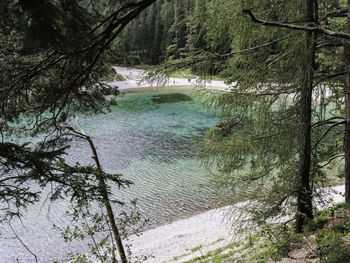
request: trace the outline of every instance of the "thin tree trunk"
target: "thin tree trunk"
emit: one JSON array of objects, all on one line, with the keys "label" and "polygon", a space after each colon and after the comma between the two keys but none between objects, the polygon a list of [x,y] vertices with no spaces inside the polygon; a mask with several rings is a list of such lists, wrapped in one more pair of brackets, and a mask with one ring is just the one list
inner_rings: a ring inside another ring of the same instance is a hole
[{"label": "thin tree trunk", "polygon": [[[299,165],[297,181],[297,204],[296,227],[296,232],[301,233],[306,219],[310,219],[313,217],[312,208],[312,191],[310,185],[311,147],[311,132],[312,102],[313,77],[314,71],[316,44],[315,34],[311,32],[305,32],[305,51],[303,60],[304,63],[301,82],[300,107],[300,116],[299,116],[301,125],[299,159]],[[305,0],[305,7],[306,19],[311,22],[315,21],[315,13],[316,5],[315,0]]]},{"label": "thin tree trunk", "polygon": [[[118,229],[115,219],[113,211],[111,207],[111,203],[108,195],[107,186],[104,179],[101,175],[97,175],[97,178],[99,182],[99,187],[107,213],[107,215],[115,240],[121,260],[122,263],[127,263],[127,259],[120,235]],[[102,170],[96,150],[96,149],[91,138],[92,137],[86,136],[86,140],[88,140],[91,149],[93,153],[93,158],[95,162],[97,169],[101,174]]]},{"label": "thin tree trunk", "polygon": [[[345,125],[344,142],[345,164],[344,170],[345,178],[345,202],[350,203],[350,45],[346,44],[344,47],[344,61],[346,74],[345,75],[344,91],[345,101]],[[350,0],[348,0],[347,26],[347,32],[350,33]]]},{"label": "thin tree trunk", "polygon": [[[102,170],[96,149],[92,140],[90,136],[86,135],[79,123],[77,116],[76,118],[76,122],[81,131],[82,132],[76,132],[73,128],[69,127],[70,130],[78,136],[87,140],[91,149],[98,173],[96,174],[96,178],[99,184],[100,193],[102,197],[105,208],[106,208],[108,220],[111,226],[111,227],[120,257],[122,263],[126,263],[128,262],[121,238],[115,219],[113,211],[111,206],[111,202],[109,198],[107,189],[107,185],[102,175]],[[114,258],[114,263],[117,260]]]}]

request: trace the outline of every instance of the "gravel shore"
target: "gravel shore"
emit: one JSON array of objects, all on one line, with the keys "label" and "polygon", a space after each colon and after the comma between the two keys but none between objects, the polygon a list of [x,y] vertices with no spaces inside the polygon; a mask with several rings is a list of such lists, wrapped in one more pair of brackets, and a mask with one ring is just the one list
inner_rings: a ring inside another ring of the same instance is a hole
[{"label": "gravel shore", "polygon": [[[148,256],[155,256],[141,261],[144,262],[183,262],[192,258],[206,254],[208,252],[227,245],[231,242],[237,240],[232,230],[235,220],[234,216],[227,220],[227,215],[232,210],[232,206],[228,206],[216,209],[213,209],[189,218],[176,221],[170,224],[165,225],[146,231],[140,237],[132,236],[128,244],[132,245],[131,250],[135,257]],[[327,199],[329,204],[344,202],[344,185],[321,189],[323,194],[323,200]],[[319,209],[325,208],[325,204],[315,201]],[[244,202],[235,205],[240,206],[245,204]]]}]

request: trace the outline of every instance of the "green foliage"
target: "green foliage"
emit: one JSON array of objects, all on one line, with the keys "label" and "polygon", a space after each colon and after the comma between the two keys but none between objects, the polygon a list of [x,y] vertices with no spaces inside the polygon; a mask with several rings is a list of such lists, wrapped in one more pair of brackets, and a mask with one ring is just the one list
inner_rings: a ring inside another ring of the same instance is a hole
[{"label": "green foliage", "polygon": [[[39,1],[14,1],[1,1],[0,6],[0,84],[0,131],[2,136],[0,157],[2,173],[0,184],[3,201],[7,200],[16,203],[15,207],[21,208],[25,203],[38,201],[40,189],[34,190],[24,186],[28,181],[43,187],[51,182],[55,183],[52,199],[63,197],[70,191],[74,197],[81,198],[85,195],[93,194],[97,189],[92,185],[88,175],[97,172],[91,167],[82,167],[78,164],[71,166],[64,163],[63,159],[70,137],[66,129],[72,118],[72,112],[79,110],[94,112],[103,112],[111,102],[105,95],[118,95],[118,90],[100,82],[111,67],[103,61],[108,57],[106,51],[110,43],[127,23],[121,24],[120,21],[110,26],[110,21],[121,15],[130,22],[134,16],[154,1],[146,0],[134,6],[125,6],[119,10],[125,2],[117,4],[112,1],[102,1],[96,4],[84,1],[48,1],[39,4]],[[33,144],[15,144],[19,137],[24,135],[36,138],[27,137],[28,142],[35,140]],[[100,13],[109,3],[113,7],[109,14]],[[106,175],[106,178],[118,181],[119,175]]]},{"label": "green foliage", "polygon": [[344,263],[349,262],[350,258],[350,249],[348,244],[344,244],[344,239],[349,232],[349,221],[347,223],[335,226],[329,229],[323,229],[317,233],[318,244],[318,248],[321,258],[325,259],[321,262],[334,263]]},{"label": "green foliage", "polygon": [[265,224],[262,228],[258,233],[256,239],[260,241],[260,246],[256,250],[255,255],[251,257],[251,260],[258,259],[272,260],[276,261],[282,259],[280,258],[286,257],[292,248],[294,243],[300,239],[301,235],[293,233],[292,227],[287,225],[283,226]]},{"label": "green foliage", "polygon": [[[254,207],[256,211],[255,215],[257,220],[264,221],[267,217],[276,216],[283,206],[283,200],[293,193],[295,185],[296,157],[297,149],[295,141],[295,133],[298,129],[295,120],[295,108],[287,101],[279,100],[252,95],[242,96],[235,94],[225,94],[219,95],[211,94],[207,101],[214,106],[223,109],[222,121],[209,132],[203,144],[201,156],[206,164],[217,166],[218,173],[214,180],[217,185],[225,192],[237,198],[259,200]],[[252,206],[250,212],[254,211]]]},{"label": "green foliage", "polygon": [[[116,244],[114,243],[113,236],[109,220],[103,211],[103,207],[94,201],[92,201],[88,204],[83,205],[78,203],[70,210],[65,213],[67,217],[71,218],[71,224],[66,227],[59,227],[54,224],[54,228],[59,232],[66,243],[70,243],[74,240],[84,240],[88,245],[89,251],[85,254],[70,252],[66,258],[66,262],[84,262],[88,263],[98,260],[102,262],[115,262],[116,258],[115,252],[116,250]],[[147,222],[147,220],[142,219],[140,214],[137,210],[136,201],[132,201],[130,207],[119,214],[118,219],[118,228],[122,239],[127,240],[128,235],[139,234]],[[99,207],[100,212],[91,212],[91,206]],[[131,256],[130,247],[127,247],[128,255]],[[148,256],[143,256],[147,258]]]},{"label": "green foliage", "polygon": [[204,25],[208,15],[206,11],[206,3],[211,2],[207,0],[178,0],[174,1],[167,0],[156,2],[129,25],[114,45],[115,48],[123,50],[123,56],[117,55],[114,61],[121,64],[128,65],[141,65],[146,64],[155,65],[165,61],[167,59],[177,59],[186,57],[188,53],[196,52],[198,50],[207,49],[207,42],[206,35],[207,25]]}]

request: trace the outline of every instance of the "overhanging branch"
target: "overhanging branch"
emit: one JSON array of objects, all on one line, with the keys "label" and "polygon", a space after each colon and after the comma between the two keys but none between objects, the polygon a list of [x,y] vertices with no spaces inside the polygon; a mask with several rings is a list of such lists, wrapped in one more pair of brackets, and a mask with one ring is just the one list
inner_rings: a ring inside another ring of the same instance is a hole
[{"label": "overhanging branch", "polygon": [[283,23],[259,19],[255,17],[251,10],[242,10],[243,13],[249,15],[250,18],[252,22],[261,24],[265,26],[277,27],[295,30],[309,32],[320,33],[331,37],[335,37],[350,40],[350,34],[348,33],[337,32],[317,26],[309,26],[299,25],[287,23]]},{"label": "overhanging branch", "polygon": [[313,144],[312,150],[316,148],[318,145],[329,132],[335,127],[339,125],[341,125],[345,124],[345,121],[339,121],[341,122],[337,122],[328,127],[328,128],[317,141],[314,145]]},{"label": "overhanging branch", "polygon": [[346,156],[343,154],[339,154],[337,155],[336,155],[330,158],[326,163],[321,166],[321,168],[323,168],[333,161],[333,160],[338,158]]}]

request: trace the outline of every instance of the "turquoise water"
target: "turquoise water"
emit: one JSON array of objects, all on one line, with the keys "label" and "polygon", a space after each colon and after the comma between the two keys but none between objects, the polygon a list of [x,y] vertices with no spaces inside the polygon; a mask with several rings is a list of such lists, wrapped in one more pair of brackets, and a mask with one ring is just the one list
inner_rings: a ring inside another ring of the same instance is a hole
[{"label": "turquoise water", "polygon": [[[188,88],[184,89],[179,88],[153,89],[132,90],[118,99],[118,105],[112,107],[111,111],[105,114],[95,116],[80,114],[79,120],[86,133],[91,135],[96,146],[103,168],[109,172],[120,173],[127,179],[131,179],[134,183],[130,188],[121,190],[113,185],[112,190],[114,198],[127,203],[136,197],[139,210],[144,218],[150,219],[148,228],[167,223],[221,205],[221,200],[211,186],[210,181],[210,170],[202,166],[196,158],[196,148],[206,130],[214,125],[218,119],[214,112],[210,111],[196,99],[195,93]],[[24,227],[18,222],[13,222],[17,229],[17,233],[39,258],[39,262],[48,262],[48,259],[61,258],[70,250],[77,251],[84,251],[81,243],[66,245],[56,232],[52,228],[52,224],[63,226],[69,224],[69,218],[64,217],[64,212],[67,208],[67,204],[62,201],[53,204],[49,207],[45,204],[31,208],[23,221]],[[7,239],[0,241],[0,262],[14,262],[16,257],[24,260],[19,262],[33,262],[33,258],[17,240]],[[68,158],[72,162],[78,162],[82,164],[92,163],[91,154],[89,147],[86,142],[76,139],[72,144]],[[9,237],[14,235],[8,228],[1,226],[0,232]],[[114,209],[120,211],[120,206],[115,205]]]},{"label": "turquoise water", "polygon": [[[111,112],[93,117],[89,116],[79,116],[80,122],[86,133],[92,135],[95,144],[96,144],[103,168],[110,172],[121,173],[127,179],[133,180],[134,184],[128,189],[121,191],[114,189],[115,197],[120,200],[125,202],[136,197],[140,209],[143,216],[149,219],[152,226],[162,224],[198,211],[216,206],[219,201],[214,190],[210,186],[210,171],[201,165],[196,158],[196,147],[207,129],[213,126],[217,121],[216,115],[200,103],[191,89],[167,89],[145,89],[126,94],[118,100],[118,105],[112,108]],[[86,163],[87,156],[91,155],[87,144],[83,142],[76,142],[72,148],[74,150],[70,158],[81,163]],[[78,156],[74,152],[79,152]]]}]

